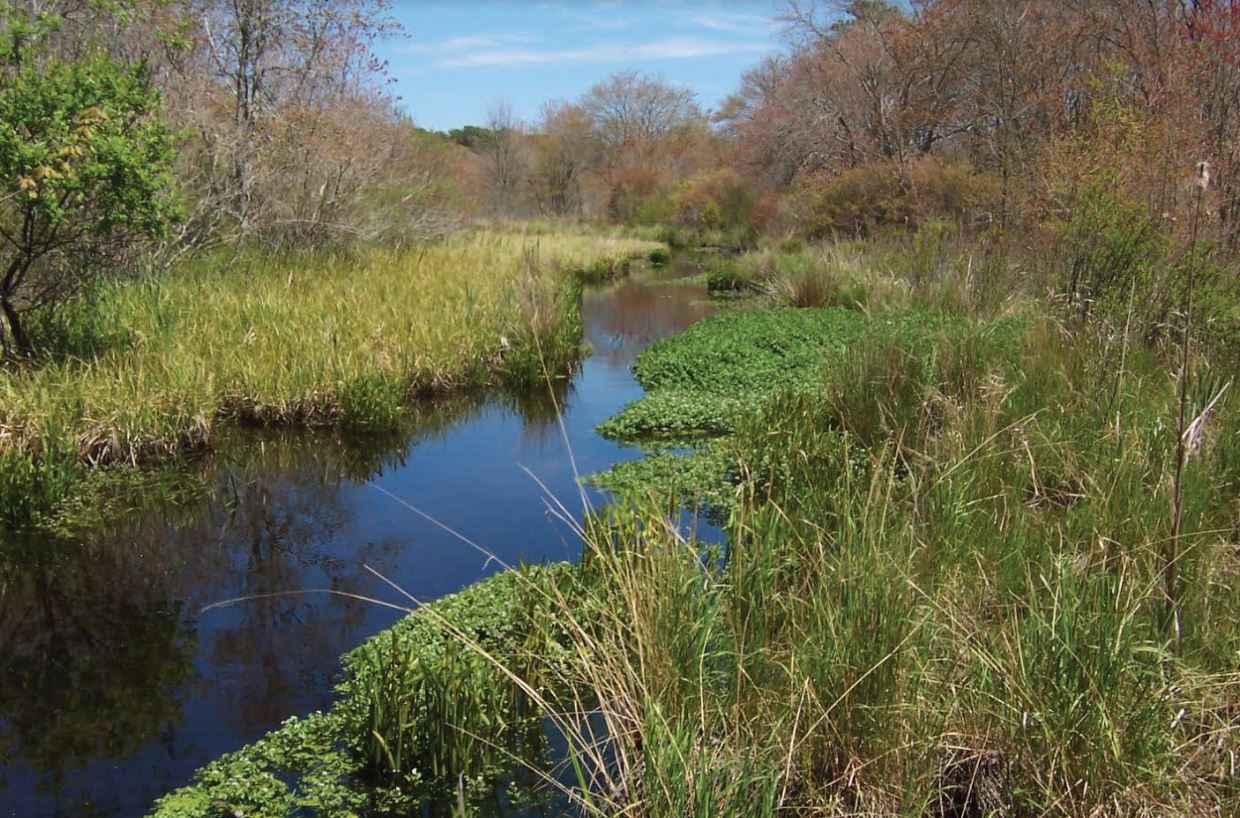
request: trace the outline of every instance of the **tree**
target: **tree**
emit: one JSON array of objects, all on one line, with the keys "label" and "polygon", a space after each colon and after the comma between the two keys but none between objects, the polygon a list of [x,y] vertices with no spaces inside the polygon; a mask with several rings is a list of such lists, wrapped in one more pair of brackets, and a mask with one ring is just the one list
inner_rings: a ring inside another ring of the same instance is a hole
[{"label": "tree", "polygon": [[522,125],[513,114],[509,101],[501,99],[488,109],[487,136],[480,146],[486,165],[486,169],[494,207],[502,215],[513,215],[518,193],[525,175],[525,165],[521,150]]},{"label": "tree", "polygon": [[535,161],[531,174],[531,183],[537,203],[543,212],[551,215],[564,216],[578,213],[582,207],[581,177],[590,160],[589,120],[581,106],[564,103],[551,103],[543,107],[541,137],[536,143]]},{"label": "tree", "polygon": [[0,253],[0,310],[7,331],[0,334],[5,352],[27,355],[34,350],[21,316],[31,309],[60,303],[136,241],[161,236],[175,213],[168,194],[174,137],[159,116],[160,94],[151,86],[145,65],[124,66],[102,55],[67,62],[55,58],[38,59],[39,29],[13,14],[1,38],[6,61],[0,74]]},{"label": "tree", "polygon": [[[197,167],[186,172],[198,178],[194,191],[205,191],[196,212],[206,223],[203,232],[232,227],[234,240],[264,239],[276,244],[312,244],[359,231],[353,218],[369,186],[383,178],[394,144],[376,141],[395,106],[383,90],[387,80],[385,66],[372,49],[377,40],[400,32],[385,0],[180,0],[191,44],[176,82],[189,102],[182,118],[199,136],[190,147]],[[351,150],[350,136],[363,147]]]},{"label": "tree", "polygon": [[609,151],[648,151],[673,135],[677,129],[701,125],[705,120],[692,91],[633,71],[624,71],[616,74],[591,88],[581,100],[581,105],[591,119],[595,133]]}]

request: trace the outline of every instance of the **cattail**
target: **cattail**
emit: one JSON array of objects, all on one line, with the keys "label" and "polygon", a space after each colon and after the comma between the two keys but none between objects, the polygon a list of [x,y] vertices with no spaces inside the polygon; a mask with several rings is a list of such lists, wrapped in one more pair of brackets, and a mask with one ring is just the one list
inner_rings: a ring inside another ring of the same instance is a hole
[{"label": "cattail", "polygon": [[1211,169],[1209,160],[1203,160],[1197,163],[1197,175],[1195,181],[1195,185],[1202,194],[1208,189],[1211,178]]}]

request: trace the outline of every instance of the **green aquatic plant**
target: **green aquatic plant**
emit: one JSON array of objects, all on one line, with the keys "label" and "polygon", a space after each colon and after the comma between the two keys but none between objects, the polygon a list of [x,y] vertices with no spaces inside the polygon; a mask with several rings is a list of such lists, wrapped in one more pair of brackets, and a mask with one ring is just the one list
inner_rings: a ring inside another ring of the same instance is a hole
[{"label": "green aquatic plant", "polygon": [[530,641],[554,633],[555,612],[547,603],[567,578],[567,567],[513,569],[419,608],[389,630],[374,637],[345,656],[338,701],[330,711],[293,719],[258,741],[198,769],[192,783],[159,799],[151,818],[206,818],[220,813],[272,818],[304,811],[336,818],[374,812],[381,814],[416,812],[423,803],[447,810],[461,799],[473,804],[515,780],[530,779],[529,769],[551,769],[538,710],[524,700],[509,674],[517,670],[535,683],[550,651]]}]

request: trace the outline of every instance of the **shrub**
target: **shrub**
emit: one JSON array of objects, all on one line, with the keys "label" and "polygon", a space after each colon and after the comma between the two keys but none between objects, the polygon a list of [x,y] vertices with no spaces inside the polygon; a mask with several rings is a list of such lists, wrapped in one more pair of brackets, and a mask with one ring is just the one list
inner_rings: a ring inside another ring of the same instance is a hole
[{"label": "shrub", "polygon": [[724,230],[750,227],[756,200],[749,184],[735,170],[724,168],[699,174],[683,182],[672,197],[672,205],[677,223],[686,227],[714,230]]},{"label": "shrub", "polygon": [[658,203],[653,201],[660,189],[661,180],[658,170],[646,168],[628,168],[618,172],[611,181],[611,187],[608,203],[608,210],[611,216],[620,222],[639,224],[654,224],[665,220],[666,213],[661,212]]},{"label": "shrub", "polygon": [[989,222],[990,211],[999,196],[999,190],[992,180],[971,170],[963,165],[945,162],[933,157],[926,157],[911,163],[908,173],[910,186],[915,200],[916,221],[919,225],[927,219],[936,218],[961,223],[972,221]]},{"label": "shrub", "polygon": [[808,223],[803,226],[803,232],[814,239],[834,235],[866,235],[878,226],[907,224],[912,216],[909,200],[900,189],[899,180],[892,167],[870,165],[852,169],[833,177],[820,175],[808,181],[805,194],[809,201]]},{"label": "shrub", "polygon": [[854,168],[836,176],[819,175],[807,180],[802,189],[801,231],[812,238],[837,235],[866,236],[880,228],[896,226],[916,228],[931,217],[963,224],[987,212],[996,194],[993,183],[962,166],[944,163],[934,158],[924,158],[910,164],[903,176],[895,165],[888,163],[875,163]]},{"label": "shrub", "polygon": [[1153,295],[1159,273],[1167,265],[1171,248],[1169,237],[1159,224],[1150,219],[1141,206],[1126,200],[1111,190],[1105,181],[1088,185],[1075,196],[1068,216],[1061,226],[1064,258],[1061,294],[1078,317],[1085,318],[1095,314],[1123,321],[1125,313],[1134,307],[1146,315],[1148,303],[1134,304],[1129,297],[1148,302]]}]

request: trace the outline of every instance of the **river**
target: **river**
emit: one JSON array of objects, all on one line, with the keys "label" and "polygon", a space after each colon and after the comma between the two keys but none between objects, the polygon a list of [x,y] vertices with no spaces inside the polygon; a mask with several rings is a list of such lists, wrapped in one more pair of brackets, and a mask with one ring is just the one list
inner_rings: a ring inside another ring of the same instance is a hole
[{"label": "river", "polygon": [[[703,285],[667,280],[695,272],[691,261],[680,261],[668,275],[641,274],[583,293],[581,318],[592,353],[555,395],[472,397],[421,407],[407,429],[387,435],[231,430],[213,455],[133,498],[128,512],[106,514],[86,537],[0,536],[0,816],[141,816],[161,794],[188,782],[195,768],[264,734],[288,717],[329,706],[340,654],[395,622],[400,613],[345,594],[407,602],[365,569],[370,566],[423,602],[457,590],[500,568],[460,538],[472,540],[508,562],[575,559],[581,547],[570,527],[555,515],[548,493],[579,517],[584,502],[599,503],[599,493],[581,489],[574,473],[589,474],[640,454],[595,435],[596,425],[642,393],[629,371],[636,354],[654,340],[677,332],[714,312]],[[243,601],[202,609],[238,597]]]}]

